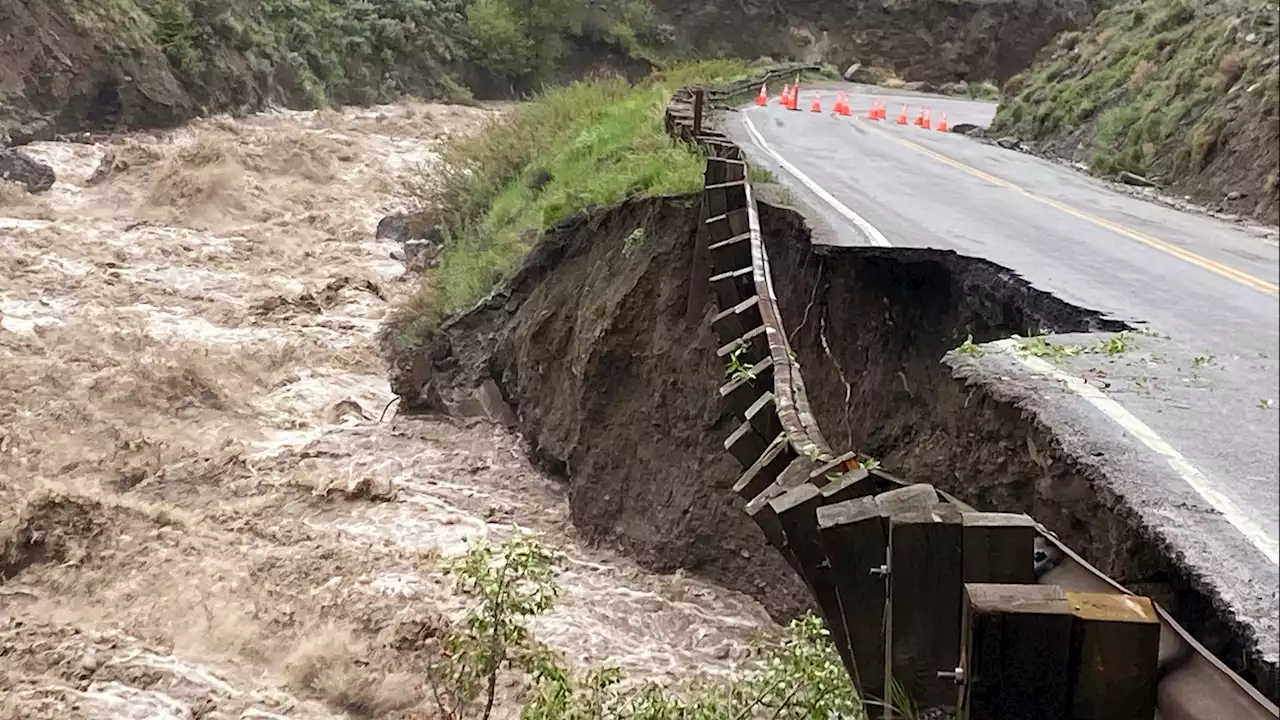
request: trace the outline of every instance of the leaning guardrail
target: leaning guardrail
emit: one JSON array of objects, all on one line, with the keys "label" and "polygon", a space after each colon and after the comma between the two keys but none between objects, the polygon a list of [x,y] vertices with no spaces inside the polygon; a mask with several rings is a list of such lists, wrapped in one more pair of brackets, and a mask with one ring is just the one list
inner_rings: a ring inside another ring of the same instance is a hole
[{"label": "leaning guardrail", "polygon": [[903,692],[920,707],[945,708],[971,720],[1131,719],[1158,716],[1167,720],[1264,720],[1280,717],[1276,706],[1220,663],[1150,599],[1131,594],[1060,543],[1052,533],[1026,515],[979,512],[928,484],[910,484],[878,470],[863,468],[855,452],[833,452],[810,413],[801,373],[783,328],[745,157],[737,146],[712,126],[707,110],[734,107],[763,83],[793,78],[804,68],[790,67],[726,87],[681,89],[668,104],[665,120],[668,133],[700,147],[707,156],[698,247],[692,267],[690,313],[701,312],[710,292],[720,309],[710,321],[721,342],[717,355],[736,371],[718,391],[740,422],[723,444],[745,469],[734,487],[749,514],[810,589],[850,675],[866,697],[889,698]]}]

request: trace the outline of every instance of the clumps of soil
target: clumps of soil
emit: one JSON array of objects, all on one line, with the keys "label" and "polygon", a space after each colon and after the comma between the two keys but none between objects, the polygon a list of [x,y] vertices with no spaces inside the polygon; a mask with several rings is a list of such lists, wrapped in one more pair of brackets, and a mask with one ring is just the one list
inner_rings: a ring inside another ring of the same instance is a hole
[{"label": "clumps of soil", "polygon": [[713,301],[686,314],[697,207],[689,198],[631,200],[615,208],[589,211],[550,230],[529,254],[518,271],[477,308],[441,326],[412,357],[400,357],[392,386],[403,399],[403,410],[481,412],[504,400],[511,405],[534,455],[546,468],[567,478],[573,523],[591,539],[615,543],[644,565],[662,571],[684,568],[759,599],[775,617],[786,617],[806,607],[809,599],[796,575],[766,543],[730,491],[741,470],[721,445],[736,423],[717,395],[725,370],[715,357],[716,341],[708,320],[715,310]]}]

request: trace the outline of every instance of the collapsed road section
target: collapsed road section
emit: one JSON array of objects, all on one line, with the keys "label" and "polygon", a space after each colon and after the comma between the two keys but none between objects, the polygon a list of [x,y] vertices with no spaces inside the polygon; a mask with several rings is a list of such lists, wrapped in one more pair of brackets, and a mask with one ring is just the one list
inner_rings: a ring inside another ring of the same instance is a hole
[{"label": "collapsed road section", "polygon": [[[835,451],[818,426],[849,448],[842,409],[870,413],[856,425],[878,429],[885,414],[869,408],[854,381],[898,374],[869,364],[885,356],[869,353],[853,368],[831,344],[833,319],[812,312],[821,284],[804,281],[808,237],[783,232],[804,225],[795,212],[756,206],[741,153],[726,139],[696,127],[692,92],[681,92],[668,110],[668,129],[708,148],[707,188],[700,205],[683,198],[634,200],[616,208],[590,211],[551,230],[515,274],[472,311],[444,323],[419,354],[398,368],[396,388],[409,409],[487,413],[518,425],[540,459],[567,479],[574,522],[590,537],[615,542],[650,565],[687,567],[755,595],[779,615],[816,602],[865,694],[883,698],[885,683],[873,658],[887,656],[888,674],[924,705],[956,705],[958,680],[970,714],[995,691],[964,663],[983,663],[987,645],[960,645],[986,625],[963,621],[962,600],[968,597],[969,618],[1002,617],[1000,585],[1019,584],[1069,636],[1085,604],[1126,613],[1135,636],[1123,644],[1139,691],[1114,702],[1152,702],[1164,718],[1276,717],[1275,706],[1205,649],[1162,608],[1129,595],[1026,514],[1016,505],[991,505],[1013,513],[978,513],[937,486],[905,483],[877,469],[865,454]],[[1033,292],[993,266],[942,254],[930,259],[940,278],[983,272],[1006,281],[987,286],[986,305],[1007,310],[993,315],[955,305],[960,295],[920,294],[944,311],[937,318],[986,318],[972,331],[980,342],[1034,319],[1063,332],[1109,329],[1099,317]],[[1008,427],[965,426],[967,415],[942,418],[988,456],[1052,458],[1052,437],[1024,421],[1015,410],[999,417]],[[901,373],[918,402],[898,418],[902,428],[924,424],[930,396],[911,378],[939,357],[920,352],[920,368]],[[845,318],[838,331],[846,338],[894,321],[893,308],[856,305],[861,315]],[[1089,521],[1076,506],[1046,520],[1069,539],[1088,536]],[[1068,655],[1044,676],[1062,687],[1081,687],[1079,658]],[[1115,651],[1104,625],[1084,623],[1099,652]],[[799,370],[815,366],[812,406]],[[727,102],[747,87],[703,96]],[[1041,693],[1025,702],[1055,703],[1053,693]],[[1106,531],[1134,531],[1121,520]],[[1089,558],[1094,548],[1072,542]],[[945,609],[932,615],[925,601]]]}]

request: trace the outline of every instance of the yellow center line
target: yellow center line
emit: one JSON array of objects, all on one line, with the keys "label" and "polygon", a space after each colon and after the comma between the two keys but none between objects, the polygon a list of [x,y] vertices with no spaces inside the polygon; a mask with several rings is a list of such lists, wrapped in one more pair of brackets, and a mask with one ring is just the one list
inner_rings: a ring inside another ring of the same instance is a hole
[{"label": "yellow center line", "polygon": [[1105,229],[1173,256],[1238,283],[1271,295],[1280,295],[1280,285],[1267,281],[1118,223],[1094,216],[1059,201],[1033,193],[1021,187],[929,149],[912,141],[897,137],[868,123],[865,126],[894,142],[931,157],[947,165],[994,184],[1016,191],[1029,198]]}]

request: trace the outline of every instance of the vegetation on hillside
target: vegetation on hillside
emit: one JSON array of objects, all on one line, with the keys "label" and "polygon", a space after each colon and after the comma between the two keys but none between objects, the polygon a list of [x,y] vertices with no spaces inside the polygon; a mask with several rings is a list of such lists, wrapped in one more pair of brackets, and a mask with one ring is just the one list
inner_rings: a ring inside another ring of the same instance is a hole
[{"label": "vegetation on hillside", "polygon": [[663,110],[675,89],[692,82],[718,82],[745,78],[754,72],[745,62],[723,60],[685,64],[657,74],[633,86],[618,78],[593,79],[549,90],[497,120],[477,135],[457,140],[443,149],[444,172],[437,186],[425,188],[423,221],[439,225],[447,238],[438,266],[427,271],[421,288],[410,304],[408,326],[400,332],[402,344],[410,344],[450,313],[467,308],[483,297],[527,252],[538,233],[589,206],[613,204],[635,195],[671,195],[695,192],[702,185],[703,159],[694,149],[672,140],[663,129]]},{"label": "vegetation on hillside", "polygon": [[1121,0],[1100,14],[1086,31],[1064,33],[1038,63],[1010,81],[992,129],[1034,139],[1060,140],[1059,148],[1069,153],[1082,142],[1086,159],[1095,171],[1106,175],[1126,171],[1176,184],[1220,200],[1224,191],[1236,189],[1252,193],[1262,209],[1275,207],[1277,146],[1280,140],[1280,58],[1277,54],[1278,6],[1274,0],[1230,0],[1226,2],[1201,2],[1194,0]]},{"label": "vegetation on hillside", "polygon": [[[483,541],[473,542],[465,553],[446,566],[459,592],[475,600],[471,610],[444,639],[444,657],[429,670],[435,702],[442,716],[454,720],[490,718],[501,674],[514,672],[528,688],[521,716],[524,720],[811,720],[818,718],[866,718],[866,708],[853,686],[821,620],[811,613],[792,622],[781,639],[758,644],[742,675],[727,681],[692,680],[676,686],[631,682],[616,667],[570,668],[556,652],[538,643],[525,625],[530,618],[552,611],[558,592],[555,567],[556,555],[535,536],[518,532],[496,547]],[[899,697],[894,706],[907,719],[914,715],[910,703]]]},{"label": "vegetation on hillside", "polygon": [[159,48],[177,76],[195,85],[215,85],[239,69],[228,57],[240,58],[260,86],[281,78],[288,78],[313,102],[366,102],[391,96],[421,85],[424,73],[441,85],[458,87],[450,75],[471,66],[530,87],[551,78],[570,38],[584,38],[611,43],[629,52],[643,53],[644,42],[658,37],[649,0],[260,0],[61,0],[82,30],[104,48],[124,55]]}]

